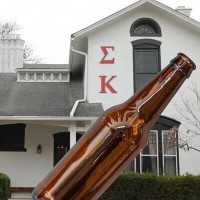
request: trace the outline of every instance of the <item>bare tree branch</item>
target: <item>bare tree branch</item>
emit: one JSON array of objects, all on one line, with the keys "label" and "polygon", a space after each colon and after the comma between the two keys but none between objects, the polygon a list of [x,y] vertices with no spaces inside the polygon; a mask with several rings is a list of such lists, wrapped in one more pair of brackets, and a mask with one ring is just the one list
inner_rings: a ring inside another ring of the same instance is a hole
[{"label": "bare tree branch", "polygon": [[190,87],[191,94],[190,95],[190,99],[188,99],[182,96],[181,99],[182,99],[181,104],[177,105],[178,104],[174,104],[174,106],[180,118],[180,120],[184,122],[184,125],[183,125],[186,129],[185,133],[181,133],[175,128],[170,129],[169,131],[170,139],[174,145],[173,140],[175,139],[174,138],[170,136],[174,135],[178,135],[178,147],[186,151],[193,150],[200,152],[200,144],[195,144],[195,137],[199,137],[200,135],[200,90],[197,84],[193,82],[192,87]]},{"label": "bare tree branch", "polygon": [[193,133],[196,135],[200,135],[200,91],[197,85],[197,84],[194,83],[192,87],[190,89],[191,93],[190,97],[191,96],[190,100],[187,99],[182,96],[182,100],[181,104],[177,105],[178,104],[174,104],[175,107],[177,112],[179,115],[182,121],[186,122],[187,125],[186,126],[188,125],[187,129],[192,133]]},{"label": "bare tree branch", "polygon": [[36,64],[41,63],[42,59],[37,55],[36,56],[34,51],[36,50],[32,47],[32,45],[25,44],[24,49],[24,53],[23,57],[24,59],[24,63],[29,64]]},{"label": "bare tree branch", "polygon": [[4,22],[0,22],[0,36],[1,34],[3,38],[4,37],[7,35],[11,34],[15,34],[16,32],[16,31],[20,30],[20,28],[14,20],[14,22],[10,21],[11,22],[6,21]]},{"label": "bare tree branch", "polygon": [[[178,146],[179,148],[184,150],[185,151],[195,150],[194,151],[200,152],[200,148],[199,148],[195,146],[191,145],[191,142],[192,136],[188,137],[187,138],[183,136],[185,134],[181,134],[178,129],[177,127],[173,127],[168,131],[169,141],[170,145],[173,146]],[[188,135],[189,131],[188,129],[187,133]]]}]

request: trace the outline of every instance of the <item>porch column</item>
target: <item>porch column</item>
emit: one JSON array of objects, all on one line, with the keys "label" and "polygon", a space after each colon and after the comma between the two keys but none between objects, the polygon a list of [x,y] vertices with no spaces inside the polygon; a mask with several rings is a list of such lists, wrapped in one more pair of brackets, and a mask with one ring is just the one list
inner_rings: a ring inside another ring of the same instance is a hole
[{"label": "porch column", "polygon": [[70,128],[69,126],[70,136],[70,150],[76,142],[76,123],[77,122],[73,121],[71,122],[70,123]]}]

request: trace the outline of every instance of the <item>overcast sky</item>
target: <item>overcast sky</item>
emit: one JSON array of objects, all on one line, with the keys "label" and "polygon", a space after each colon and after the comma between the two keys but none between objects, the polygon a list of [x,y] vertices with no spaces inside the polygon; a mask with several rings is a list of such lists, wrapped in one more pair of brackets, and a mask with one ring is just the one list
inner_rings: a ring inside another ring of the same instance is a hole
[{"label": "overcast sky", "polygon": [[[7,20],[16,21],[21,28],[20,32],[21,38],[25,40],[28,43],[33,45],[37,53],[40,57],[44,58],[43,62],[48,63],[68,63],[68,59],[70,36],[71,34],[80,30],[85,27],[110,15],[137,1],[135,0],[101,0],[97,1],[91,0],[51,0],[0,0],[1,4],[0,9],[0,20]],[[192,8],[191,18],[200,21],[200,0],[159,0],[160,2],[165,4],[174,9],[180,6],[186,6]]]}]

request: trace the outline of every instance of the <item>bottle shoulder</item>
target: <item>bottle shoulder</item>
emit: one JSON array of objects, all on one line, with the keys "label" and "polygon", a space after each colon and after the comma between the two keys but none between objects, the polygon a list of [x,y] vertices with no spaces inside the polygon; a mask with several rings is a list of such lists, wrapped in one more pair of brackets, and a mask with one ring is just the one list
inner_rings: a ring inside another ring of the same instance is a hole
[{"label": "bottle shoulder", "polygon": [[101,126],[105,126],[111,129],[117,129],[119,130],[121,128],[129,128],[129,127],[133,128],[134,124],[133,126],[134,123],[140,124],[138,123],[142,123],[142,121],[139,117],[136,106],[129,105],[125,104],[121,104],[110,108],[104,112],[104,113],[101,117],[99,122],[103,125]]}]

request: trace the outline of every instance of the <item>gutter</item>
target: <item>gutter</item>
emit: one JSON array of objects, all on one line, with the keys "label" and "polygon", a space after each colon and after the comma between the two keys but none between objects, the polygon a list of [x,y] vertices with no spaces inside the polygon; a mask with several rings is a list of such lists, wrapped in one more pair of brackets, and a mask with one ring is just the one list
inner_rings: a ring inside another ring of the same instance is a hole
[{"label": "gutter", "polygon": [[[77,108],[79,103],[84,102],[87,100],[87,86],[88,70],[88,55],[85,53],[77,50],[73,48],[73,44],[71,47],[71,49],[72,51],[81,55],[85,56],[85,63],[84,68],[85,66],[84,73],[84,98],[82,99],[76,100],[70,113],[70,117],[74,117],[74,114]],[[74,40],[74,38],[71,38],[71,40]]]}]

